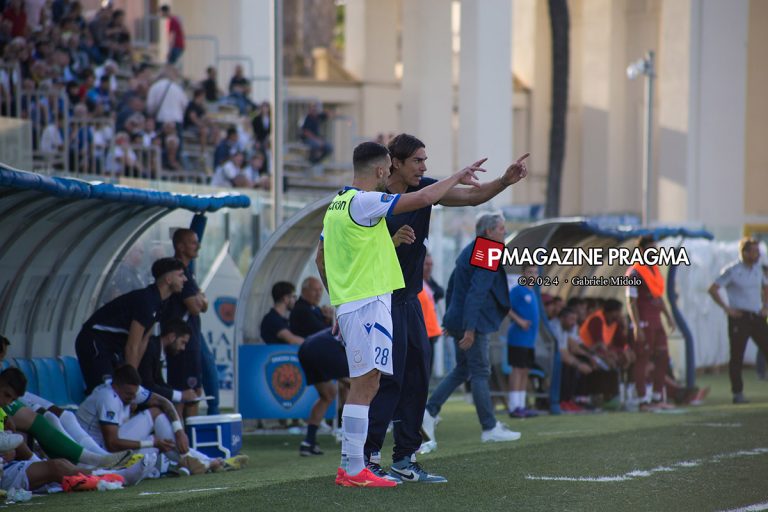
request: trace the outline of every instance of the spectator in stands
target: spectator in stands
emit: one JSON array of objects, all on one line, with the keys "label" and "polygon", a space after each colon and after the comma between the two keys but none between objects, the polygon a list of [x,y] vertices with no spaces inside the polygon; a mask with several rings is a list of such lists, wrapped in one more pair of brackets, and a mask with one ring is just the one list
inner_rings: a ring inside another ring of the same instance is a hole
[{"label": "spectator in stands", "polygon": [[265,101],[260,104],[258,115],[253,117],[252,126],[255,140],[258,142],[263,150],[267,150],[270,146],[271,122],[271,108],[269,102]]},{"label": "spectator in stands", "polygon": [[142,147],[147,148],[151,147],[153,144],[153,140],[158,137],[156,130],[156,123],[153,117],[147,116],[144,120],[144,125],[142,131]]},{"label": "spectator in stands", "polygon": [[164,322],[161,327],[160,336],[150,336],[148,345],[139,367],[142,386],[153,393],[157,393],[175,404],[196,400],[199,395],[192,389],[174,389],[166,383],[163,373],[163,362],[169,356],[175,356],[184,351],[192,333],[188,325],[181,319],[171,319]]},{"label": "spectator in stands", "polygon": [[206,78],[202,80],[200,86],[203,90],[205,94],[205,100],[209,102],[216,102],[222,94],[217,83],[217,72],[215,66],[210,66],[206,68]]},{"label": "spectator in stands", "polygon": [[120,132],[116,134],[114,144],[107,155],[106,166],[106,172],[111,175],[116,176],[141,177],[144,171],[141,166],[137,156],[131,145],[128,133],[124,132]]},{"label": "spectator in stands", "polygon": [[102,3],[101,7],[88,25],[89,32],[93,40],[93,44],[99,48],[100,53],[107,55],[108,48],[106,48],[106,33],[107,27],[111,20],[112,14],[112,5],[110,1],[106,3]]},{"label": "spectator in stands", "polygon": [[238,93],[242,93],[249,84],[249,80],[244,76],[244,71],[242,65],[237,64],[235,67],[234,73],[230,80],[229,85],[229,94]]},{"label": "spectator in stands", "polygon": [[109,54],[110,58],[118,62],[130,61],[130,53],[131,49],[130,44],[131,39],[129,31],[125,24],[125,14],[123,10],[118,9],[113,11],[111,18],[106,28],[106,45],[109,50]]},{"label": "spectator in stands", "polygon": [[253,188],[259,188],[269,190],[271,186],[271,179],[266,166],[266,160],[263,153],[257,149],[252,155],[249,163],[243,171],[243,173],[246,179],[251,182]]},{"label": "spectator in stands", "polygon": [[164,303],[172,294],[181,292],[186,280],[183,263],[173,258],[164,258],[153,262],[152,271],[155,282],[148,287],[130,292],[109,302],[93,313],[83,325],[75,344],[76,351],[88,393],[112,374],[114,364],[125,362],[137,368],[140,362],[153,326],[163,309]]},{"label": "spectator in stands", "polygon": [[211,119],[207,117],[205,105],[205,92],[201,89],[196,89],[193,94],[193,99],[187,105],[184,116],[184,128],[193,133],[198,138],[202,153],[205,152],[207,144],[215,144],[218,139],[218,129]]},{"label": "spectator in stands", "polygon": [[[198,397],[203,395],[203,376],[201,345],[205,343],[202,332],[200,315],[208,310],[208,300],[198,285],[192,264],[199,254],[200,244],[197,233],[190,229],[178,229],[173,233],[172,240],[174,251],[174,257],[183,264],[186,280],[182,290],[171,297],[166,313],[166,318],[185,318],[191,332],[191,337],[184,351],[168,357],[168,383],[175,389],[185,390],[192,389]],[[180,406],[183,417],[198,415],[198,402]],[[218,383],[209,383],[205,390],[210,395],[215,396],[218,402]]]},{"label": "spectator in stands", "polygon": [[260,330],[262,341],[267,344],[285,344],[300,345],[305,339],[292,332],[290,328],[289,315],[297,300],[294,285],[288,282],[281,281],[274,284],[271,291],[274,305],[261,321]]},{"label": "spectator in stands", "polygon": [[236,151],[230,158],[230,159],[216,169],[210,183],[211,186],[225,188],[253,188],[254,184],[248,177],[244,171],[243,166],[243,160],[244,156],[242,152]]},{"label": "spectator in stands", "polygon": [[55,157],[60,154],[63,149],[63,116],[59,115],[50,123],[46,127],[42,134],[39,148],[41,153],[49,164],[50,165]]},{"label": "spectator in stands", "polygon": [[169,135],[164,138],[162,150],[162,165],[164,170],[173,171],[179,171],[183,170],[183,166],[176,156],[179,152],[180,146],[180,140],[178,136],[174,135]]},{"label": "spectator in stands", "polygon": [[3,11],[2,16],[4,22],[9,24],[11,28],[10,31],[12,38],[19,37],[26,37],[28,33],[27,15],[23,0],[10,0]]},{"label": "spectator in stands", "polygon": [[289,322],[290,331],[296,335],[302,337],[306,337],[328,327],[332,324],[334,317],[333,307],[327,306],[319,306],[324,292],[324,288],[322,283],[318,278],[310,276],[304,279],[301,288],[301,295],[295,303],[290,311]]},{"label": "spectator in stands", "polygon": [[175,65],[185,50],[185,39],[184,30],[180,20],[177,16],[172,16],[170,7],[166,4],[161,7],[161,16],[168,19],[168,24],[167,28],[169,36],[170,46],[169,52],[167,60],[168,64]]},{"label": "spectator in stands", "polygon": [[101,106],[102,112],[107,115],[112,112],[114,101],[113,95],[110,89],[109,82],[110,81],[109,76],[103,75],[99,81],[99,85],[93,88],[87,93],[86,100],[93,105],[97,105]]},{"label": "spectator in stands", "polygon": [[515,287],[510,291],[509,300],[511,306],[509,314],[512,320],[507,335],[508,362],[512,369],[509,379],[509,391],[508,404],[510,416],[517,418],[524,418],[536,416],[536,412],[528,409],[526,405],[526,394],[529,370],[534,367],[535,361],[534,349],[538,331],[540,313],[537,296],[533,289],[533,281],[539,274],[538,266],[530,265],[522,265],[522,276],[526,282]]},{"label": "spectator in stands", "polygon": [[187,97],[182,88],[178,83],[179,77],[178,71],[172,66],[166,66],[164,70],[163,76],[153,83],[149,90],[147,100],[147,108],[149,115],[155,117],[158,123],[165,123],[169,122],[174,124],[176,128],[176,136],[181,136],[185,111],[188,101]]},{"label": "spectator in stands", "polygon": [[127,120],[136,114],[144,114],[144,100],[138,95],[132,95],[128,100],[126,105],[117,113],[115,124],[115,128],[116,132],[125,131],[125,125]]},{"label": "spectator in stands", "polygon": [[320,132],[322,123],[328,119],[329,115],[326,111],[320,111],[317,104],[312,103],[301,127],[301,140],[309,147],[309,162],[316,165],[333,152],[333,146],[321,136]]},{"label": "spectator in stands", "polygon": [[235,153],[238,149],[238,132],[236,127],[232,126],[226,130],[226,136],[217,146],[214,152],[213,168],[215,169],[222,165],[229,160],[233,153]]}]

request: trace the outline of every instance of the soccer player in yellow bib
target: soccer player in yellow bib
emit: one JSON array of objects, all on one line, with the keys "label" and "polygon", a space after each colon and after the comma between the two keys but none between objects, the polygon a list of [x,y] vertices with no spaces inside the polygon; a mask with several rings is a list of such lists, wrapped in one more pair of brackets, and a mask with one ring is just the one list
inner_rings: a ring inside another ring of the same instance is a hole
[{"label": "soccer player in yellow bib", "polygon": [[356,147],[353,154],[354,179],[351,187],[345,187],[332,201],[325,215],[323,233],[317,249],[316,264],[336,311],[338,326],[345,344],[351,382],[348,398],[342,413],[342,463],[337,473],[336,484],[349,487],[393,487],[398,484],[393,480],[378,477],[365,467],[363,450],[367,433],[369,404],[378,391],[380,374],[392,375],[392,341],[391,292],[404,287],[402,273],[384,217],[412,211],[437,203],[450,189],[458,184],[478,186],[476,172],[484,170],[477,167],[467,167],[449,177],[413,193],[401,194],[384,193],[390,172],[391,159],[387,147],[373,142],[364,142]]}]

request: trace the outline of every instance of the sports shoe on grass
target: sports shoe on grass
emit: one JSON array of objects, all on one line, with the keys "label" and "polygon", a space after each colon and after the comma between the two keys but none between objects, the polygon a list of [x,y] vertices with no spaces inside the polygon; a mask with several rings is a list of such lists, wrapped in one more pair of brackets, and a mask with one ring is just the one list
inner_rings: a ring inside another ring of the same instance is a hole
[{"label": "sports shoe on grass", "polygon": [[437,442],[433,440],[423,442],[420,447],[418,453],[421,454],[427,454],[437,450]]},{"label": "sports shoe on grass", "polygon": [[403,458],[393,464],[390,470],[391,475],[403,482],[439,483],[447,483],[447,479],[441,476],[428,473],[419,463],[411,460],[411,458]]},{"label": "sports shoe on grass", "polygon": [[426,436],[428,441],[436,441],[435,434],[435,429],[440,420],[439,416],[435,417],[430,414],[429,411],[425,410],[421,429]]},{"label": "sports shoe on grass", "polygon": [[497,422],[493,429],[481,432],[481,442],[501,442],[512,441],[520,439],[521,435],[519,432],[511,431],[507,426],[502,423],[497,421]]},{"label": "sports shoe on grass", "polygon": [[397,484],[401,484],[401,479],[395,475],[387,472],[383,469],[379,463],[373,462],[369,462],[366,466],[369,471],[380,478],[382,478],[393,481]]},{"label": "sports shoe on grass", "polygon": [[744,397],[743,393],[735,393],[733,396],[733,404],[749,404],[750,402]]},{"label": "sports shoe on grass", "polygon": [[340,467],[338,469],[337,467],[337,472],[335,480],[335,485],[340,486],[342,485],[343,481],[346,477],[346,471]]},{"label": "sports shoe on grass", "polygon": [[99,462],[98,467],[108,469],[125,468],[143,459],[143,454],[135,454],[139,457],[134,457],[134,454],[131,450],[125,450],[120,452],[110,453],[102,456],[101,460]]},{"label": "sports shoe on grass", "polygon": [[317,445],[313,445],[303,441],[300,445],[300,451],[299,449],[300,456],[306,457],[316,455],[323,455],[324,453]]},{"label": "sports shoe on grass", "polygon": [[93,475],[87,475],[80,473],[76,475],[66,476],[62,478],[61,486],[64,492],[95,491],[97,488],[100,477]]},{"label": "sports shoe on grass", "polygon": [[342,480],[340,485],[344,487],[396,487],[397,483],[391,480],[379,477],[374,474],[366,467],[361,472],[356,475],[350,475],[347,473]]},{"label": "sports shoe on grass", "polygon": [[223,466],[225,471],[229,471],[240,470],[247,466],[249,459],[249,455],[242,454],[231,457],[224,460],[224,464]]}]

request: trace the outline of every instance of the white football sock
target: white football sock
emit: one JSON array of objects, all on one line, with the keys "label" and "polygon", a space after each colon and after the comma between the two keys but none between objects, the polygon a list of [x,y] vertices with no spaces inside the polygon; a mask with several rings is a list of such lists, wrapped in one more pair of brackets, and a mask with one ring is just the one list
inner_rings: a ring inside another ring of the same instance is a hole
[{"label": "white football sock", "polygon": [[367,437],[368,423],[368,415],[369,407],[364,405],[346,404],[343,409],[343,418],[342,425],[347,457],[348,457],[348,475],[353,476],[358,474],[365,468],[364,455],[364,445]]}]

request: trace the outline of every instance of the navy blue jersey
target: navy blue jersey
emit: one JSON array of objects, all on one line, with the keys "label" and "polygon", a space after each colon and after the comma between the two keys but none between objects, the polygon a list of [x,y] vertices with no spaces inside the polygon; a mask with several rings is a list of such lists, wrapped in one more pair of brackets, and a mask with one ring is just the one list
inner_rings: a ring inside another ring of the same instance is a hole
[{"label": "navy blue jersey", "polygon": [[99,308],[84,324],[85,328],[128,335],[132,321],[138,321],[144,328],[145,335],[158,319],[164,304],[161,298],[159,290],[154,284],[144,288],[132,291],[118,297]]},{"label": "navy blue jersey", "polygon": [[[432,205],[414,211],[386,217],[387,226],[392,236],[403,226],[408,225],[415,231],[415,241],[411,244],[401,244],[396,251],[403,275],[405,288],[393,291],[392,302],[402,303],[411,298],[415,298],[422,289],[423,285],[423,268],[426,251],[425,241],[428,237]],[[408,187],[406,193],[415,192],[438,181],[432,178],[422,177],[417,187]]]},{"label": "navy blue jersey", "polygon": [[186,322],[193,332],[193,337],[197,337],[201,329],[201,323],[199,315],[188,314],[188,310],[183,301],[198,294],[200,290],[194,275],[189,266],[184,268],[184,274],[187,279],[180,293],[173,294],[169,300],[168,305],[163,314],[163,319],[166,320],[174,318],[186,318]]},{"label": "navy blue jersey", "polygon": [[289,320],[281,315],[272,307],[269,312],[263,317],[260,327],[260,333],[263,341],[267,344],[283,344],[287,343],[278,338],[278,333],[284,329],[290,329],[289,324]]}]

